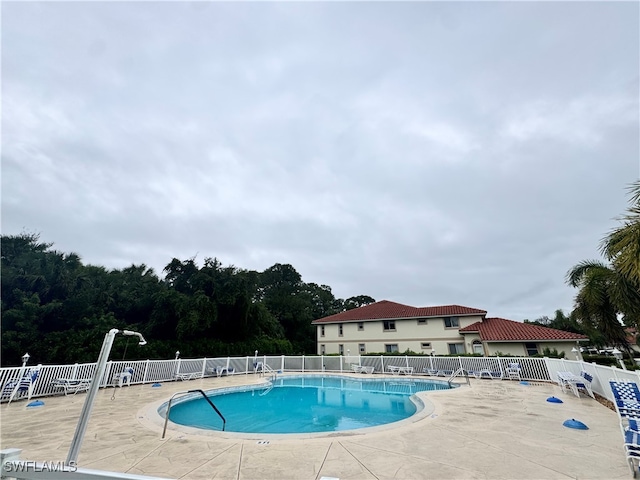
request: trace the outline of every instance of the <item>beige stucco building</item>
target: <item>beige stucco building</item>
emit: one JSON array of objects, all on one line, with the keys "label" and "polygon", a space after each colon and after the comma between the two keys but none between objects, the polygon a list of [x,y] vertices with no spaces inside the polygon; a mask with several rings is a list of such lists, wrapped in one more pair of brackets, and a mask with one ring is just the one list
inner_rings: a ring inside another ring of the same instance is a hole
[{"label": "beige stucco building", "polygon": [[551,350],[564,351],[567,358],[572,358],[571,350],[578,347],[578,342],[589,340],[586,336],[545,327],[498,318],[486,318],[487,311],[456,305],[417,308],[385,300],[316,320],[317,353],[351,355],[385,352],[389,353],[411,351],[418,353],[441,355],[474,353],[486,355],[507,354],[522,356],[542,354],[546,346]]}]

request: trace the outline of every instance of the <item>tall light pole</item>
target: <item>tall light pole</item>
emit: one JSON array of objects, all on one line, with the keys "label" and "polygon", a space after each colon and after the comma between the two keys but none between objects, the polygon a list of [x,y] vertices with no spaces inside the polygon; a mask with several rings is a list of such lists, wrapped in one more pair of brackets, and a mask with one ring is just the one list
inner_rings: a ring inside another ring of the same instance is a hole
[{"label": "tall light pole", "polygon": [[94,401],[106,368],[106,364],[111,350],[114,339],[116,334],[121,333],[126,336],[139,336],[139,345],[146,345],[146,341],[141,333],[125,330],[111,329],[105,336],[101,350],[98,359],[95,372],[83,406],[67,458],[64,465],[76,465],[79,452],[87,426],[93,406]]}]

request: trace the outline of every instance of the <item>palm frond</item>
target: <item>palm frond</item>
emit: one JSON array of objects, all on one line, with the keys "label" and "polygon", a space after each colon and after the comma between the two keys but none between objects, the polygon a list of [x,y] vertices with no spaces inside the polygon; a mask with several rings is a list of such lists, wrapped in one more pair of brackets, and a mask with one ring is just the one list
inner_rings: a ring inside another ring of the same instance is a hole
[{"label": "palm frond", "polygon": [[583,260],[566,273],[566,282],[573,287],[580,287],[585,281],[587,276],[591,275],[611,273],[611,268],[602,262],[595,260]]}]

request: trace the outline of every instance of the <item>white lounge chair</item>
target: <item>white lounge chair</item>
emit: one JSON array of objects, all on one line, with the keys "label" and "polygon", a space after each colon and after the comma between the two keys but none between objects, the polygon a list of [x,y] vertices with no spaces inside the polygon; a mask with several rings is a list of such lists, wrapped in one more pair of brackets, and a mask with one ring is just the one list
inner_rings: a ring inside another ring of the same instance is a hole
[{"label": "white lounge chair", "polygon": [[375,369],[371,366],[364,366],[356,364],[352,364],[351,366],[354,373],[368,374],[372,374],[373,373]]},{"label": "white lounge chair", "polygon": [[56,389],[64,391],[65,396],[71,394],[75,395],[79,392],[87,391],[90,387],[91,383],[91,379],[77,379],[79,380],[71,379],[56,379],[51,385]]},{"label": "white lounge chair", "polygon": [[174,375],[176,380],[180,380],[183,381],[195,379],[203,377],[201,372],[191,372],[189,373],[177,373]]},{"label": "white lounge chair", "polygon": [[488,369],[482,369],[482,370],[470,372],[469,373],[474,375],[477,379],[481,379],[483,378],[499,380],[503,379],[503,375],[504,376],[502,371],[492,371]]},{"label": "white lounge chair", "polygon": [[40,371],[41,365],[31,368],[20,378],[14,378],[9,380],[4,386],[2,392],[2,397],[9,396],[9,403],[14,400],[19,393],[27,392],[27,397],[30,401]]},{"label": "white lounge chair", "polygon": [[221,366],[216,366],[215,368],[215,372],[216,376],[221,377],[221,376],[230,375],[234,373],[234,371],[235,371],[233,367]]}]

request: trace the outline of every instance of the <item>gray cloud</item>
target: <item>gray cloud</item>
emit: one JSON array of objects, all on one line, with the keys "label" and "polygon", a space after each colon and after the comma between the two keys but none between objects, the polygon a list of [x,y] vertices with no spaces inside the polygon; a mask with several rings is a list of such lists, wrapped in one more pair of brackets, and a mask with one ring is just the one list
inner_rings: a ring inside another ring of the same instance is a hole
[{"label": "gray cloud", "polygon": [[626,207],[625,186],[638,178],[638,5],[633,3],[387,3],[79,3],[9,3],[3,6],[2,228],[5,235],[34,230],[59,250],[78,252],[86,262],[117,268],[143,262],[159,271],[173,258],[217,257],[224,263],[261,271],[277,262],[293,264],[305,281],[331,285],[337,297],[366,294],[419,306],[456,303],[489,310],[489,314],[518,320],[552,314],[556,308],[570,309],[574,292],[563,283],[566,271],[580,260],[598,257],[598,243]]}]

